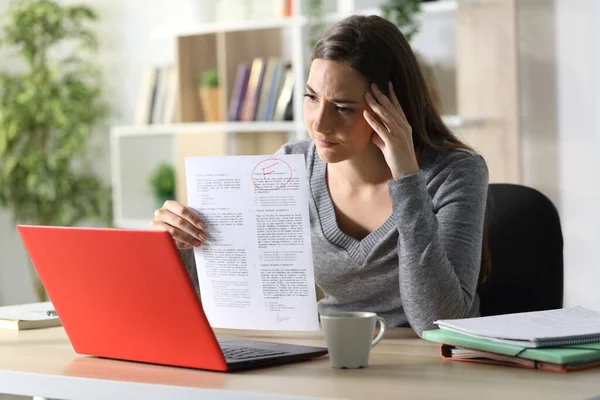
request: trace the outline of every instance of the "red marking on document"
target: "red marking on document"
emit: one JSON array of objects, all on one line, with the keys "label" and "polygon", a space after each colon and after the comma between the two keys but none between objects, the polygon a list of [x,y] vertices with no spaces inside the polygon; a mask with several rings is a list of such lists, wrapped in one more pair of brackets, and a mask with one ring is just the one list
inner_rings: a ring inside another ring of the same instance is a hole
[{"label": "red marking on document", "polygon": [[252,173],[252,181],[256,188],[263,190],[277,190],[283,188],[291,181],[293,173],[289,164],[281,159],[275,158],[270,158],[262,161],[255,166]]}]

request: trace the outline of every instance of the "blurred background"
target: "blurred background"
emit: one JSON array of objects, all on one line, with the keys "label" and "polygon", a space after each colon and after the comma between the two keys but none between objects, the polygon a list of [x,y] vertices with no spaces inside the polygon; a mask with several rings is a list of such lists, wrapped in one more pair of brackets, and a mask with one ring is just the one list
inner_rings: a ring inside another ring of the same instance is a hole
[{"label": "blurred background", "polygon": [[491,182],[519,183],[538,189],[552,200],[560,213],[565,244],[565,306],[580,305],[600,310],[600,254],[597,250],[600,243],[600,173],[600,31],[600,0],[174,0],[62,0],[0,0],[0,306],[36,301],[45,295],[32,272],[14,222],[146,228],[156,208],[170,197],[186,203],[183,157],[191,155],[269,154],[288,140],[308,137],[302,123],[302,96],[311,50],[320,33],[337,20],[351,14],[378,14],[390,19],[404,31],[417,54],[447,124],[487,159]]}]

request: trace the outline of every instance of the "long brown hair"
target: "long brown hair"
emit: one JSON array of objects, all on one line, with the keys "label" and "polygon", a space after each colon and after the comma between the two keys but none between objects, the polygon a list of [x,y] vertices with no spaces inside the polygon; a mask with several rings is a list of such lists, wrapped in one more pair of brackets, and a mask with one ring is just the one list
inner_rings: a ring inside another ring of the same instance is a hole
[{"label": "long brown hair", "polygon": [[[374,83],[389,97],[388,81],[392,82],[395,93],[412,128],[415,150],[419,155],[426,147],[439,151],[448,151],[456,149],[472,149],[455,136],[443,121],[435,105],[417,59],[404,35],[392,22],[378,16],[361,16],[355,15],[346,18],[335,24],[322,36],[313,49],[312,59],[322,59],[341,62],[363,75],[370,83]],[[491,267],[487,236],[487,216],[484,221],[481,266],[479,278],[480,283],[484,282],[490,273]]]}]

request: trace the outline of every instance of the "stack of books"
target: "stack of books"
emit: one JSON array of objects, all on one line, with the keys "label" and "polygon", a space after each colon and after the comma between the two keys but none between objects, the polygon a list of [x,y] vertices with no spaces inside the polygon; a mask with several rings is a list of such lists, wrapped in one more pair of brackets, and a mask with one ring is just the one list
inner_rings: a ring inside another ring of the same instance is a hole
[{"label": "stack of books", "polygon": [[164,124],[170,124],[175,122],[176,118],[176,113],[178,90],[178,70],[177,66],[168,65],[164,66],[149,66],[145,68],[139,90],[134,119],[135,125]]},{"label": "stack of books", "polygon": [[554,310],[520,313],[486,317],[435,321],[438,329],[423,332],[423,339],[441,343],[441,354],[444,359],[451,360],[512,366],[558,372],[574,371],[600,365],[600,312],[580,307],[573,307]]},{"label": "stack of books", "polygon": [[237,66],[236,76],[229,104],[228,117],[229,121],[284,121],[293,119],[292,108],[292,96],[294,84],[294,75],[290,63],[274,57],[266,58],[256,58],[250,63],[242,63]]}]

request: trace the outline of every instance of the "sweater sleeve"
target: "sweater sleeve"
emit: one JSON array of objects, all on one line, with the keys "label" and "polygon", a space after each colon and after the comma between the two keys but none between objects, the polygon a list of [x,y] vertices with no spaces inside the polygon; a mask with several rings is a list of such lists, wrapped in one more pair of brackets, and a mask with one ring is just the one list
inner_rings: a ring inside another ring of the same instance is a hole
[{"label": "sweater sleeve", "polygon": [[482,156],[473,155],[455,162],[450,167],[451,171],[432,199],[428,192],[423,171],[387,183],[392,199],[392,213],[399,230],[398,254],[399,262],[399,287],[405,313],[412,328],[421,336],[423,330],[435,328],[434,320],[467,317],[475,297],[481,262],[483,228],[488,188],[488,170]]},{"label": "sweater sleeve", "polygon": [[179,250],[180,256],[184,264],[186,271],[190,278],[197,295],[200,298],[199,280],[198,277],[197,269],[195,261],[194,252],[192,248],[187,250]]}]

